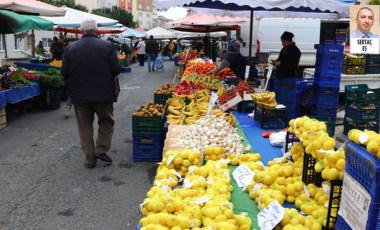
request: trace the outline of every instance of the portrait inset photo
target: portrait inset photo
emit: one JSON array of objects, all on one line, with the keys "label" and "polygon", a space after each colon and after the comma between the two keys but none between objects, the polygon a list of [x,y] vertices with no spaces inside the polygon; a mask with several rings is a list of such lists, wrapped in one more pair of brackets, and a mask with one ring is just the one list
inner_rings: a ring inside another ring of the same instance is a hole
[{"label": "portrait inset photo", "polygon": [[350,11],[350,38],[379,38],[379,5],[352,5]]}]

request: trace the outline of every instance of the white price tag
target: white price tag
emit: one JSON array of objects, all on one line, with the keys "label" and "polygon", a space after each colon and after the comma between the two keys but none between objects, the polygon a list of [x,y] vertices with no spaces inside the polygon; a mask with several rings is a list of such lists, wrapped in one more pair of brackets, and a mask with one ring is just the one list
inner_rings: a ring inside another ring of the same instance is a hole
[{"label": "white price tag", "polygon": [[193,185],[190,180],[189,178],[185,178],[183,181],[183,184],[184,188],[188,188],[187,189],[192,187]]},{"label": "white price tag", "polygon": [[363,144],[368,141],[369,135],[367,133],[363,132],[359,135],[359,138],[358,139],[361,144]]},{"label": "white price tag", "polygon": [[167,165],[170,165],[175,158],[175,156],[171,155],[173,156],[169,156],[167,161]]},{"label": "white price tag", "polygon": [[272,230],[284,217],[284,209],[279,203],[277,200],[274,200],[258,214],[258,224],[261,230]]},{"label": "white price tag", "polygon": [[195,203],[199,205],[203,204],[209,201],[210,199],[211,198],[207,196],[205,197],[201,197],[195,200],[194,203]]},{"label": "white price tag", "polygon": [[261,183],[257,183],[257,185],[256,183],[252,189],[252,193],[255,194],[258,190],[259,192],[259,189],[264,185]]},{"label": "white price tag", "polygon": [[212,110],[212,108],[216,102],[218,98],[218,96],[215,92],[211,92],[211,96],[207,112],[207,115],[211,115],[210,114]]},{"label": "white price tag", "polygon": [[306,185],[304,183],[304,191],[306,196],[307,194],[307,197],[310,197],[310,193]]},{"label": "white price tag", "polygon": [[245,71],[245,79],[248,79],[250,70],[250,66],[248,65],[247,64]]},{"label": "white price tag", "polygon": [[240,188],[242,188],[247,187],[250,183],[251,185],[253,177],[253,173],[251,170],[247,165],[243,164],[239,166],[232,172],[233,177]]}]

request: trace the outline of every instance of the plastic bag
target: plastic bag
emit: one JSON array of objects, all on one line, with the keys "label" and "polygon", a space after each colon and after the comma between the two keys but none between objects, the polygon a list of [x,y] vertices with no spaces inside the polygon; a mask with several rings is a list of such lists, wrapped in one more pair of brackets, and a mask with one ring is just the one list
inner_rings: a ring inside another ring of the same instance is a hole
[{"label": "plastic bag", "polygon": [[275,146],[280,147],[284,146],[286,143],[286,131],[279,131],[281,132],[276,132],[269,135],[269,140],[271,145]]}]

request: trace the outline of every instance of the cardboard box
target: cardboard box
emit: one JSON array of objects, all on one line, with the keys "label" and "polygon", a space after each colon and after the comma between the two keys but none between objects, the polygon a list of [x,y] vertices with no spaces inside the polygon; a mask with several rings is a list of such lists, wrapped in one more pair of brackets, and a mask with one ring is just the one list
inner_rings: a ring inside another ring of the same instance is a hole
[{"label": "cardboard box", "polygon": [[235,97],[225,103],[221,105],[219,105],[219,108],[224,111],[225,111],[237,104],[243,100],[243,98],[237,93]]}]

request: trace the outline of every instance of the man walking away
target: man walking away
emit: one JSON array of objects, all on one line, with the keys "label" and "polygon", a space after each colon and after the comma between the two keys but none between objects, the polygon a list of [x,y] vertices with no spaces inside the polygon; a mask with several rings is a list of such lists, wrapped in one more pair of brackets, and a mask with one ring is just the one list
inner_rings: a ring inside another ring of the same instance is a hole
[{"label": "man walking away", "polygon": [[159,46],[157,41],[153,39],[153,35],[151,35],[149,40],[146,41],[146,45],[145,49],[148,59],[148,72],[155,71],[155,63],[157,55],[159,50]]},{"label": "man walking away", "polygon": [[[80,139],[81,148],[86,157],[85,167],[94,169],[97,159],[107,162],[112,162],[112,159],[106,154],[110,149],[114,129],[113,108],[113,103],[117,100],[115,78],[121,72],[121,67],[117,59],[116,51],[114,46],[111,42],[102,40],[96,36],[97,24],[95,20],[91,19],[87,19],[80,24],[84,34],[81,39],[68,45],[64,52],[61,73],[65,80],[74,107]],[[98,121],[97,139],[94,142],[94,130],[93,123],[96,114]]]}]

